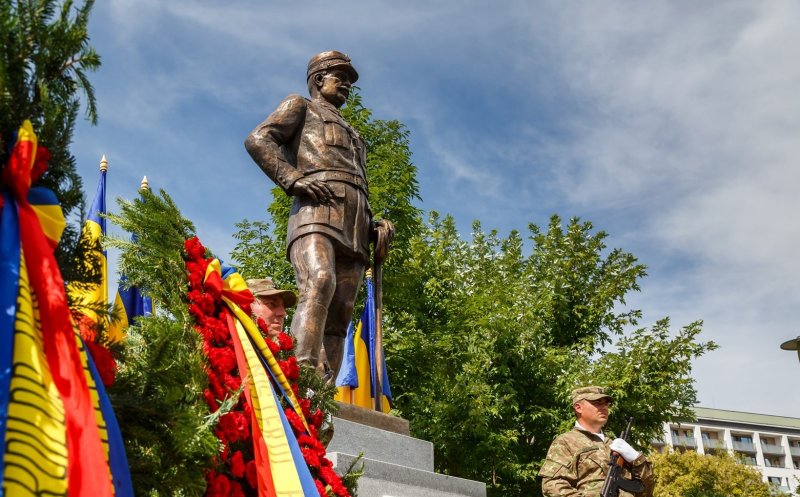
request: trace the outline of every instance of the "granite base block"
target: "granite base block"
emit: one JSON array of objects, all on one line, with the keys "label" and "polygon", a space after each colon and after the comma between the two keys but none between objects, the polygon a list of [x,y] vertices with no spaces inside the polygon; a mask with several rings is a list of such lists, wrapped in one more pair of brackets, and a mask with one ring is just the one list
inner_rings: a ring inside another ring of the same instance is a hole
[{"label": "granite base block", "polygon": [[334,417],[333,424],[335,429],[333,438],[328,446],[326,451],[355,455],[362,453],[365,458],[431,472],[434,470],[433,446],[430,442],[373,427]]},{"label": "granite base block", "polygon": [[364,454],[357,466],[364,463],[364,473],[360,478],[358,484],[358,497],[486,497],[486,488],[484,483],[433,473],[433,447],[431,443],[408,436],[379,429],[334,417],[335,434],[327,449],[329,457],[338,473],[344,473],[356,460],[359,453]]},{"label": "granite base block", "polygon": [[[363,458],[356,465],[356,469],[364,462],[364,474],[358,479],[358,497],[486,497],[486,491],[485,484],[477,482],[374,460]],[[332,452],[329,456],[336,470],[342,472],[347,470],[357,458],[351,455]]]}]

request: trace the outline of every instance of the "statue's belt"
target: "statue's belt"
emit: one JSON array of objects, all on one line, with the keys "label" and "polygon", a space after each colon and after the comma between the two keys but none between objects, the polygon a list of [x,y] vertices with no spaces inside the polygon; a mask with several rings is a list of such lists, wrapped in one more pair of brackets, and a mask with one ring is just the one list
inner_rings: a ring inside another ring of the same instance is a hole
[{"label": "statue's belt", "polygon": [[307,178],[311,178],[323,181],[335,181],[348,183],[362,190],[366,194],[368,194],[368,186],[365,179],[358,175],[343,171],[329,170],[319,171],[306,175]]}]

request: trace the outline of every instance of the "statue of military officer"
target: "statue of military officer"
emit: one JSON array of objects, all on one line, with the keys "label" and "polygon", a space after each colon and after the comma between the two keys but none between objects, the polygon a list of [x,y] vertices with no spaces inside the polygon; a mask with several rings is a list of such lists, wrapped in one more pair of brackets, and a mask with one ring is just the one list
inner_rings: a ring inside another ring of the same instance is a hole
[{"label": "statue of military officer", "polygon": [[389,221],[373,221],[368,200],[369,192],[366,177],[366,151],[362,138],[341,116],[339,109],[346,101],[352,84],[359,78],[348,56],[338,51],[326,51],[312,57],[308,64],[307,81],[310,99],[297,95],[288,95],[267,119],[254,129],[244,142],[247,151],[268,177],[294,199],[288,222],[287,255],[294,268],[300,297],[290,330],[296,339],[297,359],[319,368],[320,350],[323,344],[334,379],[340,365],[347,326],[352,316],[355,298],[363,278],[365,267],[369,265],[370,241],[375,240],[379,231],[387,235],[379,239],[392,239],[394,228]]}]

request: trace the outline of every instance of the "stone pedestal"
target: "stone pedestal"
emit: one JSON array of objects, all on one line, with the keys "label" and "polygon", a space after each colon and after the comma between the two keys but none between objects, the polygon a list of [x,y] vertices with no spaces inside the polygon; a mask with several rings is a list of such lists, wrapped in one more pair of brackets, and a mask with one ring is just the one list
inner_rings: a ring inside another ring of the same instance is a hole
[{"label": "stone pedestal", "polygon": [[344,473],[356,459],[359,453],[363,453],[364,473],[358,481],[358,497],[486,497],[486,484],[434,473],[433,447],[431,443],[408,436],[408,424],[406,420],[347,405],[340,405],[339,417],[333,419],[335,434],[326,450],[337,472]]}]

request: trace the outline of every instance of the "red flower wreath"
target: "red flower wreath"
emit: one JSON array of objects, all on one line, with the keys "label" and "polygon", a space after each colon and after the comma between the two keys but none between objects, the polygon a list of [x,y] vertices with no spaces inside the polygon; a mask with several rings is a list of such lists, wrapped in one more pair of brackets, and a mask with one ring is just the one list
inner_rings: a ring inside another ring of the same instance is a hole
[{"label": "red flower wreath", "polygon": [[[223,401],[242,386],[232,341],[227,325],[220,317],[223,304],[219,292],[204,287],[203,282],[208,265],[213,259],[205,256],[207,252],[196,236],[185,241],[186,263],[189,279],[189,309],[196,322],[195,329],[203,338],[203,350],[207,359],[208,387],[202,394],[212,414],[216,412]],[[321,497],[351,497],[340,477],[332,470],[332,464],[325,456],[325,449],[318,437],[318,431],[325,417],[320,409],[310,412],[310,401],[300,394],[298,384],[300,373],[299,366],[293,352],[294,343],[290,336],[282,332],[273,339],[268,337],[266,324],[259,318],[256,323],[270,350],[276,357],[281,368],[297,398],[304,416],[309,423],[308,434],[299,416],[290,406],[284,406],[284,410]],[[214,432],[224,446],[215,469],[206,474],[207,487],[206,497],[232,496],[241,497],[257,495],[257,467],[254,460],[250,406],[242,394],[231,411],[220,417]],[[243,308],[246,313],[250,314],[250,308]]]}]

